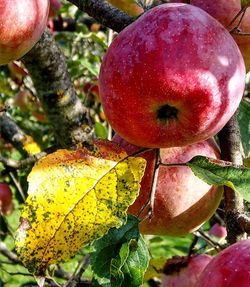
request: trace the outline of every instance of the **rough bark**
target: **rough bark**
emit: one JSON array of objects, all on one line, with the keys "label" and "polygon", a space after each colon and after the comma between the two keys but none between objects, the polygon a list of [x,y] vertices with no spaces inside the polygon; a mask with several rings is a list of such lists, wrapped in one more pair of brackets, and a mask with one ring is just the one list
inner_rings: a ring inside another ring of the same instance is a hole
[{"label": "rough bark", "polygon": [[91,124],[88,115],[87,109],[76,95],[70,76],[67,71],[66,61],[63,54],[49,31],[45,31],[40,40],[29,53],[26,54],[22,59],[32,78],[38,97],[42,104],[44,110],[54,130],[58,143],[64,147],[69,147],[80,142],[88,141],[92,135]]},{"label": "rough bark", "polygon": [[[225,221],[228,233],[227,239],[230,244],[232,244],[236,242],[243,237],[244,229],[242,225],[240,224],[239,219],[244,212],[244,203],[242,197],[237,193],[228,187],[225,187],[224,197],[225,205]],[[221,156],[222,160],[226,160],[238,165],[242,165],[243,163],[240,146],[241,142],[240,132],[237,120],[237,112],[221,131],[218,135],[220,143],[221,151]]]}]

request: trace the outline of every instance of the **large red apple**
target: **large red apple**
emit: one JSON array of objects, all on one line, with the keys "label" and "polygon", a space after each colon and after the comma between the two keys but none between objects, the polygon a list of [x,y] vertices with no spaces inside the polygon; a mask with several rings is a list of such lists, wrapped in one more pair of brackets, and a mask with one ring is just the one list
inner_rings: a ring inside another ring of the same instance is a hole
[{"label": "large red apple", "polygon": [[246,240],[243,240],[236,243],[225,249],[213,258],[201,274],[195,286],[196,287],[249,287],[250,285],[250,239]]},{"label": "large red apple", "polygon": [[11,213],[13,209],[12,193],[10,187],[5,183],[0,183],[0,213],[7,215]]},{"label": "large red apple", "polygon": [[162,277],[162,282],[161,287],[193,287],[197,280],[200,275],[209,262],[212,260],[212,256],[205,254],[198,254],[200,255],[195,255],[189,258],[175,258],[168,260],[166,265],[164,269],[165,273]]},{"label": "large red apple", "polygon": [[30,50],[39,39],[46,27],[49,9],[49,0],[1,0],[0,3],[0,65],[6,64],[11,61],[17,59],[21,57]]},{"label": "large red apple", "polygon": [[[161,166],[159,170],[156,187],[154,203],[154,209],[152,218],[143,220],[140,224],[140,229],[143,234],[152,234],[181,236],[193,231],[200,227],[206,220],[210,218],[218,206],[222,195],[222,189],[210,186],[195,176],[189,167],[183,166],[170,166],[172,167]],[[210,139],[205,141],[191,145],[183,147],[170,148],[160,149],[160,156],[163,163],[168,164],[174,164],[185,163],[197,155],[207,156],[213,158],[219,158],[219,150],[213,139]],[[138,155],[144,157],[147,161],[147,165],[144,176],[141,183],[141,190],[139,195],[134,204],[129,207],[129,212],[135,215],[137,215],[150,198],[155,162],[155,150],[151,150]],[[129,144],[117,135],[112,139],[123,147],[129,155],[133,154],[142,148]],[[145,218],[150,210],[147,207],[140,215],[140,219]]]},{"label": "large red apple", "polygon": [[[229,26],[231,22],[237,14],[241,9],[241,0],[216,0],[218,1],[210,0],[191,0],[190,2],[191,4],[201,8],[204,10],[220,22],[226,27],[231,30],[237,25],[240,19],[240,15],[234,23],[234,25]],[[250,71],[250,36],[232,34],[239,47],[243,56],[247,70]],[[239,24],[239,28],[241,32],[250,32],[250,9],[248,8],[240,25]]]},{"label": "large red apple", "polygon": [[206,139],[214,135],[223,127],[233,114],[238,106],[244,90],[245,80],[245,69],[243,60],[235,41],[224,27],[204,11],[198,8],[187,4],[171,3],[158,6],[145,13],[133,23],[127,27],[116,37],[105,55],[100,72],[100,95],[106,117],[115,131],[132,144],[147,147],[163,147],[182,146]]}]

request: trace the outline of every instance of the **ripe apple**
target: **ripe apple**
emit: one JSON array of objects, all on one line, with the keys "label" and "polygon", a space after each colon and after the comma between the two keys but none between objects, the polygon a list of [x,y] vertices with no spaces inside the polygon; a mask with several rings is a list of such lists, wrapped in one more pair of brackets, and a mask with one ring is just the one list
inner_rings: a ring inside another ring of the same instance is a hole
[{"label": "ripe apple", "polygon": [[58,11],[61,7],[61,1],[59,0],[50,0],[50,4],[49,17],[52,17],[56,15]]},{"label": "ripe apple", "polygon": [[175,258],[168,260],[165,266],[164,271],[165,274],[162,277],[162,282],[161,287],[192,287],[196,283],[198,278],[208,263],[212,260],[212,256],[204,254],[198,254],[200,255],[195,255],[189,258]]},{"label": "ripe apple", "polygon": [[3,215],[8,215],[11,213],[13,209],[12,194],[10,187],[5,183],[0,183],[0,213],[5,214]]},{"label": "ripe apple", "polygon": [[211,228],[208,233],[209,235],[214,236],[220,238],[225,238],[227,235],[227,231],[225,227],[224,226],[220,225],[217,223],[215,223]]},{"label": "ripe apple", "polygon": [[[139,215],[140,219],[144,219],[140,224],[140,229],[142,233],[147,234],[181,236],[193,231],[200,227],[206,220],[210,218],[218,206],[220,202],[222,194],[222,188],[212,187],[207,184],[194,175],[190,168],[185,166],[160,166],[157,180],[154,203],[154,209],[152,218],[146,218],[149,211],[148,207]],[[180,147],[160,149],[160,155],[161,159],[164,164],[174,164],[185,163],[197,155],[207,156],[213,158],[219,158],[219,150],[214,140],[210,139],[205,141],[184,147]],[[147,161],[147,165],[144,176],[142,180],[140,193],[134,204],[130,206],[128,211],[133,214],[137,215],[150,198],[152,184],[156,157],[156,149],[150,150],[138,155],[144,157]],[[142,148],[130,144],[117,135],[112,140],[120,144],[126,151],[130,155]]]},{"label": "ripe apple", "polygon": [[[228,27],[233,19],[241,9],[241,0],[220,0],[216,1],[210,0],[191,0],[190,3],[204,10],[220,22],[221,22],[223,26],[227,27],[230,29],[234,28],[240,19],[240,16],[233,26]],[[247,70],[248,72],[250,69],[250,36],[240,35],[233,34],[233,37],[238,45],[243,56]],[[241,32],[250,32],[250,9],[248,8],[240,25],[239,24],[239,28]]]},{"label": "ripe apple", "polygon": [[107,0],[108,2],[117,8],[127,13],[131,16],[137,16],[143,13],[144,12],[143,8],[136,4],[137,3],[133,0]]},{"label": "ripe apple", "polygon": [[245,83],[245,71],[244,62],[235,41],[224,27],[204,11],[192,5],[176,3],[170,3],[157,6],[145,13],[133,23],[127,27],[116,37],[106,53],[101,68],[99,82],[100,96],[107,119],[116,132],[130,143],[145,147],[165,147],[182,146],[204,140],[216,134],[226,123],[237,109],[243,94]]},{"label": "ripe apple", "polygon": [[48,17],[49,7],[49,0],[0,0],[0,5],[0,65],[4,65],[13,60],[17,59],[21,57],[31,49],[39,39],[46,27]]},{"label": "ripe apple", "polygon": [[238,242],[228,247],[215,256],[210,262],[201,274],[195,286],[196,287],[246,287],[250,287],[250,239],[246,239]]}]

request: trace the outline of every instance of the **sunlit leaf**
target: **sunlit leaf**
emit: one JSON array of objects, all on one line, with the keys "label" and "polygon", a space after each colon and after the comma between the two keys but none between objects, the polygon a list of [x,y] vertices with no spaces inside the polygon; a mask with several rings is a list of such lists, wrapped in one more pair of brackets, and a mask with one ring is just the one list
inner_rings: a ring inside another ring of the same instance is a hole
[{"label": "sunlit leaf", "polygon": [[110,229],[108,233],[94,244],[95,250],[91,257],[92,266],[95,276],[95,282],[94,286],[131,287],[139,287],[143,282],[144,275],[149,263],[149,252],[143,239],[139,232],[138,226],[139,222],[135,217],[129,215],[127,223],[118,229]]},{"label": "sunlit leaf", "polygon": [[121,226],[126,220],[127,207],[133,203],[139,192],[140,182],[144,172],[146,161],[141,158],[126,157],[126,153],[112,143],[105,141],[97,141],[92,152],[87,149],[77,149],[76,151],[60,150],[41,159],[33,168],[28,178],[29,184],[28,197],[21,215],[21,223],[16,236],[16,247],[20,259],[29,271],[38,275],[43,275],[48,266],[57,262],[67,260],[75,254],[83,244],[86,244],[104,235],[110,228]]},{"label": "sunlit leaf", "polygon": [[41,150],[37,143],[34,140],[31,136],[25,136],[23,142],[23,149],[30,154],[36,154],[40,152],[41,152]]},{"label": "sunlit leaf", "polygon": [[249,202],[250,202],[250,169],[246,167],[240,166],[242,167],[234,167],[231,163],[225,162],[218,160],[214,160],[204,157],[200,156],[196,156],[188,163],[187,163],[194,173],[197,176],[206,182],[211,185],[223,185],[227,186],[240,193],[243,198]]},{"label": "sunlit leaf", "polygon": [[239,107],[238,120],[240,129],[241,137],[242,144],[245,156],[245,157],[249,157],[250,155],[250,105],[248,102],[244,101],[242,101]]}]

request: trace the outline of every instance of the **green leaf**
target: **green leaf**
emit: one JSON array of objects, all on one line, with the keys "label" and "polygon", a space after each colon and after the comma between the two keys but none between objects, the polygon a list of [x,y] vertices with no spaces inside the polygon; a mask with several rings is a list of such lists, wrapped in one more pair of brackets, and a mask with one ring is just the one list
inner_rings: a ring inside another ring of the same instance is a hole
[{"label": "green leaf", "polygon": [[241,0],[241,6],[242,8],[246,7],[250,5],[250,0]]},{"label": "green leaf", "polygon": [[248,102],[244,101],[242,101],[239,108],[238,119],[239,124],[240,128],[241,137],[243,149],[245,154],[245,157],[250,157],[250,105]]},{"label": "green leaf", "polygon": [[96,122],[95,125],[95,133],[98,138],[107,139],[108,135],[108,132],[106,128],[102,123],[98,122]]},{"label": "green leaf", "polygon": [[149,253],[144,241],[139,232],[138,227],[139,221],[129,214],[127,223],[118,229],[112,229],[103,237],[94,243],[95,251],[92,255],[91,260],[92,264],[92,268],[95,274],[95,286],[129,287],[139,287],[143,282],[143,278],[149,262]]},{"label": "green leaf", "polygon": [[243,198],[249,202],[250,202],[250,169],[246,167],[240,166],[242,167],[235,167],[230,163],[218,160],[214,160],[201,156],[196,156],[187,164],[192,170],[196,176],[200,178],[206,182],[211,185],[225,185],[240,193]]}]

